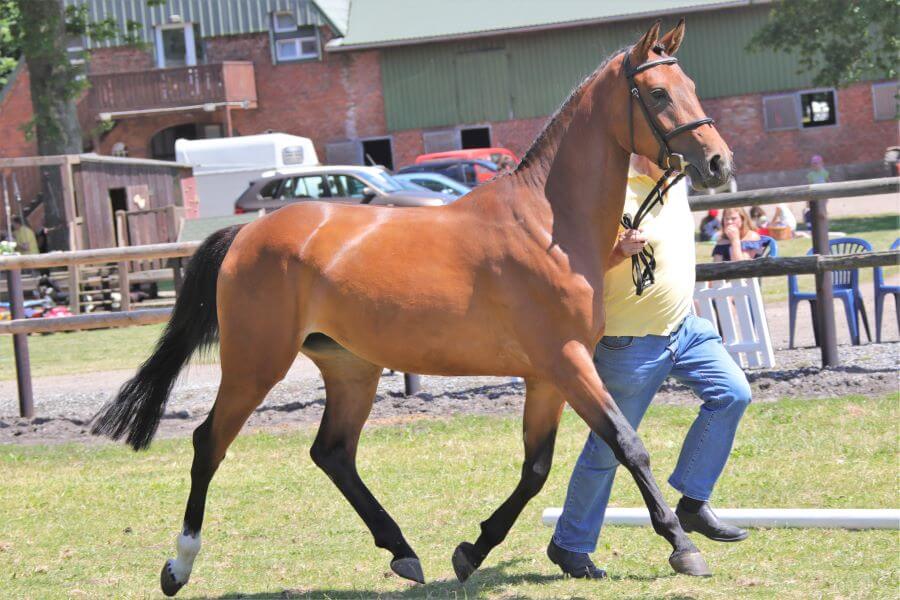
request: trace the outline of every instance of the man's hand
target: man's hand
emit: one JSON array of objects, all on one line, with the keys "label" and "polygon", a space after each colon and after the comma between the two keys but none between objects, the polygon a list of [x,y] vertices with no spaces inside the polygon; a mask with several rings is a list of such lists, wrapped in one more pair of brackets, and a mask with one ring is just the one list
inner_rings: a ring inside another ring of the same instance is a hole
[{"label": "man's hand", "polygon": [[647,238],[639,228],[638,230],[626,230],[618,234],[617,242],[612,251],[609,261],[609,268],[616,266],[628,258],[639,253],[647,243]]},{"label": "man's hand", "polygon": [[643,249],[647,242],[647,238],[641,229],[630,229],[619,234],[616,249],[623,257],[630,257],[637,254]]}]

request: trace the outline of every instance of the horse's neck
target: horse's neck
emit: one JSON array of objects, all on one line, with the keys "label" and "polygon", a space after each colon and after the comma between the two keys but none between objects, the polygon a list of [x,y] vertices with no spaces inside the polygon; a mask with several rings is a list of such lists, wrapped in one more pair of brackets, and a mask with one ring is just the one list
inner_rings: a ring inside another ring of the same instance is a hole
[{"label": "horse's neck", "polygon": [[548,229],[552,231],[553,241],[570,254],[580,254],[583,259],[598,259],[604,264],[615,238],[624,203],[629,155],[616,141],[608,124],[610,116],[605,106],[598,104],[597,99],[609,96],[593,89],[593,85],[609,85],[610,78],[599,74],[595,82],[585,86],[564,123],[557,122],[552,125],[559,129],[547,136],[544,147],[522,178],[538,193],[534,195],[537,210]]}]

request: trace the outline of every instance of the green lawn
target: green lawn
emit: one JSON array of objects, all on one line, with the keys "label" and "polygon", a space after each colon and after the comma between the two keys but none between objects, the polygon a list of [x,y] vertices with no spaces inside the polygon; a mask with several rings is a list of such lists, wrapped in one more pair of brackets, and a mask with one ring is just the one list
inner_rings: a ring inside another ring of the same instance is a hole
[{"label": "green lawn", "polygon": [[[28,343],[33,377],[96,372],[121,369],[134,369],[149,356],[163,329],[163,324],[114,329],[92,330],[29,336]],[[0,380],[15,380],[15,365],[11,340],[8,336],[0,336]],[[197,356],[194,360],[217,360],[218,353],[214,352],[209,356]]]},{"label": "green lawn", "polygon": [[[896,531],[755,530],[745,543],[729,545],[697,540],[716,576],[701,580],[673,575],[666,563],[669,547],[648,528],[611,527],[605,530],[596,557],[609,571],[612,579],[600,582],[562,579],[543,553],[551,531],[538,523],[543,508],[562,504],[567,477],[585,435],[584,425],[568,411],[560,432],[555,468],[543,492],[528,506],[509,536],[465,586],[455,582],[448,557],[458,542],[476,537],[478,525],[513,489],[521,465],[520,422],[518,418],[466,417],[370,427],[364,434],[359,457],[361,475],[401,525],[422,559],[428,585],[414,587],[389,573],[387,553],[376,549],[358,517],[307,455],[313,432],[240,436],[212,484],[203,537],[204,546],[182,598],[736,598],[897,598],[900,542]],[[190,441],[184,439],[159,442],[142,455],[114,446],[0,447],[0,523],[0,587],[7,598],[158,598],[158,572],[165,558],[171,556],[189,485]],[[719,507],[897,507],[897,395],[881,399],[852,398],[752,405],[740,429],[733,456],[715,496]],[[665,481],[695,408],[652,407],[642,429],[658,481]],[[641,505],[634,483],[621,476],[612,495],[615,506]],[[666,487],[669,502],[678,497]]]},{"label": "green lawn", "polygon": [[[862,238],[869,241],[875,251],[889,250],[890,246],[900,235],[900,214],[884,214],[882,215],[837,218],[830,220],[830,231],[844,233],[848,236]],[[766,302],[786,300],[788,296],[787,285],[787,277],[769,277],[762,280],[763,297]],[[789,257],[805,255],[813,245],[810,238],[795,238],[790,240],[777,241],[779,256]],[[712,262],[711,254],[714,246],[712,242],[697,242],[696,247],[697,263]],[[814,275],[800,275],[799,280],[801,291],[815,291]],[[873,269],[861,269],[860,276],[861,285],[871,287],[873,279]],[[888,267],[884,269],[886,278],[900,274],[900,267]]]}]

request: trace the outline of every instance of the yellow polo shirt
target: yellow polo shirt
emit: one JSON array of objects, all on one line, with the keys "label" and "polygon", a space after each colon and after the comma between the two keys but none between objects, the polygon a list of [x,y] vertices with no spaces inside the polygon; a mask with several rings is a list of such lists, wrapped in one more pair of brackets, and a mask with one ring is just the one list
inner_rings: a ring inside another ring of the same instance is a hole
[{"label": "yellow polo shirt", "polygon": [[[632,265],[629,257],[606,273],[604,281],[604,296],[606,311],[606,326],[604,335],[625,336],[668,335],[691,311],[695,280],[694,222],[688,205],[686,184],[682,181],[669,191],[662,206],[657,205],[643,219],[641,227],[653,247],[656,261],[655,283],[644,290],[641,296],[637,296],[632,278]],[[655,184],[654,179],[631,170],[629,173],[624,212],[633,216]]]}]

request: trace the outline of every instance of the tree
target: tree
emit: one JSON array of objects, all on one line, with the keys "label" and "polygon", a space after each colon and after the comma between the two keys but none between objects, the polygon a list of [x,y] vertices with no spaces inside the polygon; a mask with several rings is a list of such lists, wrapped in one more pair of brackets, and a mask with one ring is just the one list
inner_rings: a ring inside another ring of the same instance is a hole
[{"label": "tree", "polygon": [[900,0],[780,0],[773,5],[767,23],[755,33],[747,47],[748,51],[758,51],[765,48],[798,54],[803,72],[815,71],[813,80],[815,85],[841,87],[868,77],[893,78],[897,76],[897,60],[900,53]]},{"label": "tree", "polygon": [[5,86],[8,80],[8,76],[16,66],[20,55],[19,45],[13,29],[18,20],[18,9],[14,0],[0,0],[0,89]]},{"label": "tree", "polygon": [[[29,68],[33,118],[26,126],[26,134],[36,136],[39,155],[50,155],[80,153],[82,149],[82,132],[78,119],[76,101],[89,84],[78,66],[73,65],[67,50],[67,41],[73,37],[86,37],[96,42],[119,38],[126,44],[139,44],[140,23],[128,20],[124,32],[120,31],[117,21],[112,18],[90,21],[86,3],[65,7],[63,0],[0,0],[0,43],[2,45],[4,16],[8,25],[8,44],[12,51],[18,51],[23,55]],[[45,203],[45,225],[50,231],[50,248],[68,248],[68,234],[65,224],[61,179],[59,168],[42,168],[42,180]],[[149,6],[163,4],[166,0],[145,0]],[[0,46],[0,56],[4,56],[3,46]]]}]

